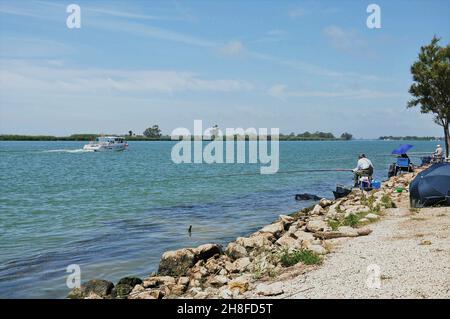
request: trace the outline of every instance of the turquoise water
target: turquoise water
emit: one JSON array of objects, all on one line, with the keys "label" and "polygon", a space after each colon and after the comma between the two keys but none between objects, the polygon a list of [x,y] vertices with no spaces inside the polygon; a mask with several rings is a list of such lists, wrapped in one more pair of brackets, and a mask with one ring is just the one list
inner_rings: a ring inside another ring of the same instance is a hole
[{"label": "turquoise water", "polygon": [[[0,297],[64,298],[70,290],[66,287],[66,267],[71,264],[80,264],[82,281],[100,277],[113,281],[127,275],[145,276],[156,270],[161,253],[166,250],[212,242],[224,244],[238,236],[246,235],[277,218],[278,214],[285,214],[311,204],[311,202],[295,202],[295,193],[307,192],[330,198],[336,183],[351,184],[351,172],[332,172],[239,176],[215,178],[211,176],[259,171],[260,164],[173,164],[169,155],[174,142],[130,142],[126,152],[100,153],[81,152],[84,142],[0,142],[0,291]],[[351,168],[355,166],[357,153],[364,152],[373,161],[377,178],[385,178],[392,157],[386,156],[400,143],[396,141],[334,141],[330,142],[280,142],[280,171],[319,168]],[[412,142],[415,152],[433,150],[437,142]],[[191,237],[187,231],[190,224],[193,228]]]}]

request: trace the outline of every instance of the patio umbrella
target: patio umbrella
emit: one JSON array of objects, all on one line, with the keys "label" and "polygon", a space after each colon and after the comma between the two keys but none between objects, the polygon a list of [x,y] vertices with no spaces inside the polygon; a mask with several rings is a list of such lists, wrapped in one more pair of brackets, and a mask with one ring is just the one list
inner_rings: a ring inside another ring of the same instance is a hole
[{"label": "patio umbrella", "polygon": [[414,180],[410,183],[410,201],[412,207],[417,207],[432,206],[438,204],[450,205],[450,163],[439,163],[441,164],[436,164],[418,174]]},{"label": "patio umbrella", "polygon": [[393,150],[391,154],[396,154],[400,155],[404,154],[413,147],[413,145],[407,144],[401,144],[400,146]]}]

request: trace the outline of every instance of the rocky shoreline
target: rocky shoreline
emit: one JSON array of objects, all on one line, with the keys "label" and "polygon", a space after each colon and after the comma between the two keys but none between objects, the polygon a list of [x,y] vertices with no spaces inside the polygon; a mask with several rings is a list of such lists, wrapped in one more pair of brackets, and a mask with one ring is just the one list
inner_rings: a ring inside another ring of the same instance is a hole
[{"label": "rocky shoreline", "polygon": [[275,278],[294,277],[318,268],[328,254],[333,251],[334,240],[371,235],[370,224],[383,218],[387,211],[395,208],[400,199],[405,197],[408,191],[408,184],[422,168],[412,173],[404,174],[382,183],[381,188],[367,192],[355,190],[345,197],[337,200],[321,199],[317,204],[299,211],[289,216],[282,215],[273,223],[264,227],[247,237],[239,237],[224,248],[216,244],[205,244],[195,248],[185,248],[163,253],[157,273],[143,279],[132,277],[122,278],[116,285],[106,280],[94,279],[71,291],[67,298],[84,299],[117,299],[208,298],[247,298],[249,294],[259,296],[275,296],[283,294],[283,287],[273,280]]}]

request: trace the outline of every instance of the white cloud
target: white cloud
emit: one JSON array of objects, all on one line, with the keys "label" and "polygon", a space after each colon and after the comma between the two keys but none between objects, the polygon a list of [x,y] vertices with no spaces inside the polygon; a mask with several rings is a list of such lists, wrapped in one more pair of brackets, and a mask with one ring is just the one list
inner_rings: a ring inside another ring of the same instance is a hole
[{"label": "white cloud", "polygon": [[380,90],[362,89],[355,90],[349,89],[343,89],[338,91],[312,90],[305,91],[297,90],[288,90],[286,85],[282,84],[275,84],[268,89],[268,94],[273,97],[280,99],[295,98],[340,98],[363,99],[369,99],[388,98],[401,97],[405,95],[397,92],[379,91]]},{"label": "white cloud", "polygon": [[200,91],[205,92],[227,92],[252,90],[254,85],[245,81],[230,79],[205,79],[196,74],[187,72],[160,70],[127,70],[93,69],[79,69],[65,68],[49,63],[39,64],[18,60],[0,60],[0,88],[1,94],[8,94],[26,92],[31,92],[40,94],[47,93],[70,94],[74,93],[91,94],[118,92],[122,94],[147,93],[170,93]]},{"label": "white cloud", "polygon": [[268,91],[269,95],[270,95],[273,97],[282,99],[284,98],[286,86],[282,84],[276,84],[272,86],[271,86]]},{"label": "white cloud", "polygon": [[344,30],[343,28],[336,26],[332,25],[324,28],[323,32],[326,37],[330,43],[331,46],[340,51],[348,52],[349,53],[362,54],[366,56],[373,56],[374,52],[370,50],[368,45],[366,41],[355,31],[351,30]]},{"label": "white cloud", "polygon": [[301,8],[297,7],[297,8],[290,9],[288,13],[289,17],[294,19],[300,17],[304,16],[306,12],[303,8]]},{"label": "white cloud", "polygon": [[231,56],[235,56],[242,55],[245,49],[244,50],[244,45],[239,41],[231,41],[227,43],[227,44],[220,48],[220,50],[223,54]]}]

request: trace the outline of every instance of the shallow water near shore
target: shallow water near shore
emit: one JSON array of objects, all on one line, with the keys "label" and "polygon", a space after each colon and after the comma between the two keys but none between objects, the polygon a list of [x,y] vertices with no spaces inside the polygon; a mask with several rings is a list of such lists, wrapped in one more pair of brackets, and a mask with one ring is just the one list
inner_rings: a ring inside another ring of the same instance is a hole
[{"label": "shallow water near shore", "polygon": [[[70,290],[66,285],[66,267],[71,264],[80,264],[82,281],[99,278],[115,281],[126,275],[145,276],[156,270],[162,251],[212,242],[223,244],[252,232],[276,219],[279,214],[287,214],[313,203],[294,201],[295,193],[311,193],[330,198],[336,183],[351,184],[352,175],[348,172],[326,172],[265,175],[222,176],[228,174],[259,173],[260,164],[173,164],[169,155],[174,142],[131,142],[126,152],[102,153],[82,152],[83,142],[0,142],[0,271],[0,298],[64,298]],[[387,174],[387,167],[394,160],[388,154],[403,141],[361,141],[280,142],[280,172],[290,170],[338,168],[354,168],[357,154],[363,152],[371,159],[375,166],[375,176],[383,180]],[[414,152],[432,152],[438,142],[412,141]],[[192,236],[187,233],[188,226],[192,224]],[[413,157],[413,162],[420,164],[420,158]]]}]

